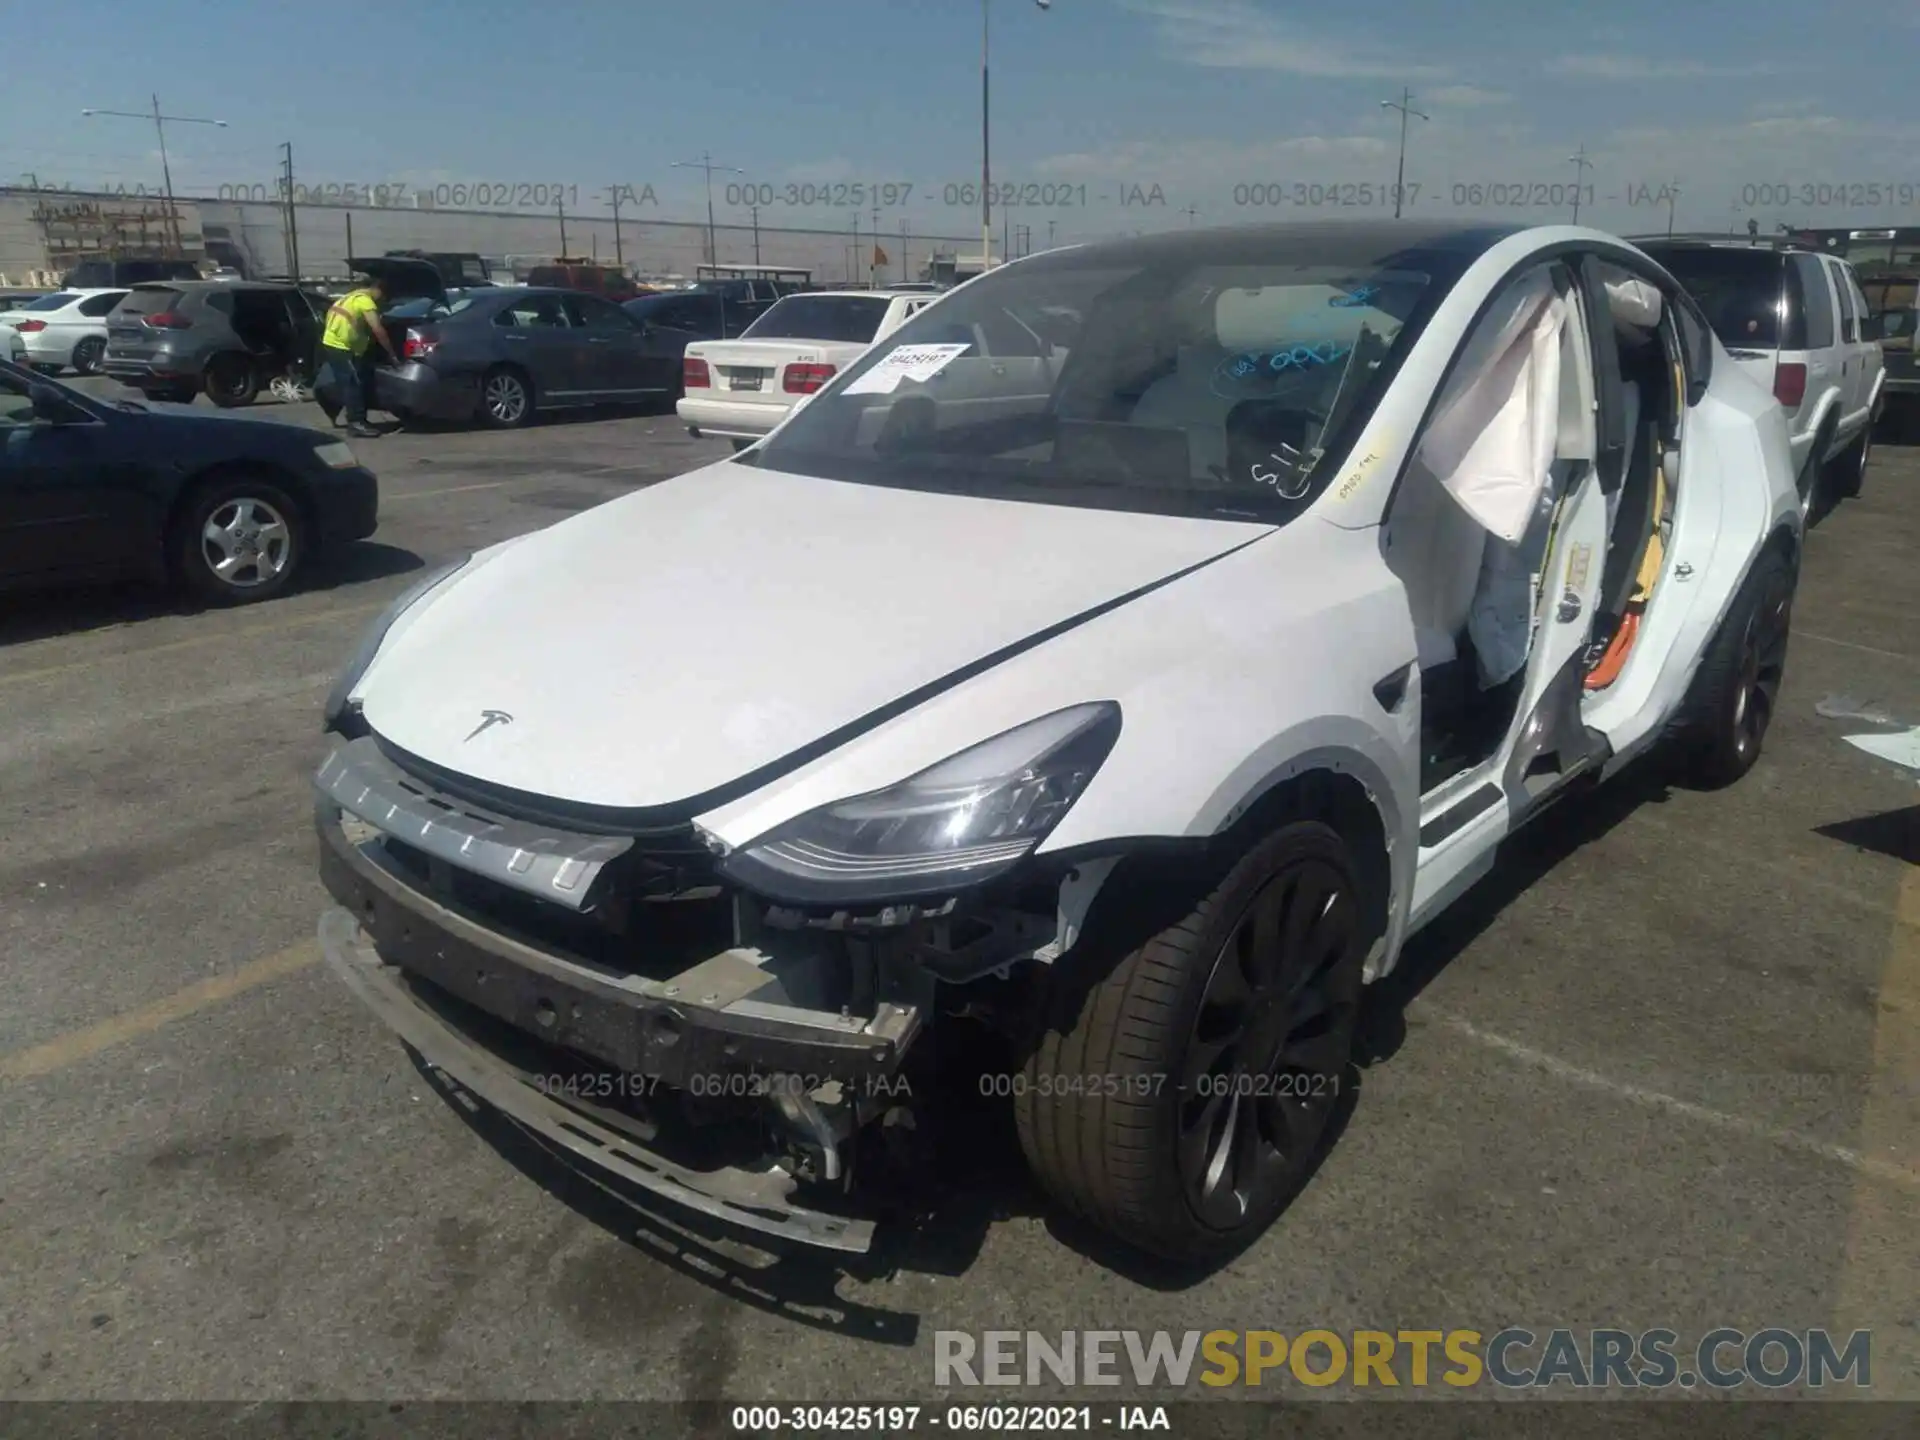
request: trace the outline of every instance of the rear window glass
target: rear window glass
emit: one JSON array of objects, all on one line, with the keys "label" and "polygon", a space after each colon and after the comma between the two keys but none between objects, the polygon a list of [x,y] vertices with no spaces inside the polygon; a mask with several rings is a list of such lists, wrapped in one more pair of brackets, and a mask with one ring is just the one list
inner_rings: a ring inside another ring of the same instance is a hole
[{"label": "rear window glass", "polygon": [[118,308],[118,313],[137,315],[164,313],[172,309],[181,297],[181,292],[172,288],[155,287],[131,290]]},{"label": "rear window glass", "polygon": [[1731,248],[1667,249],[1649,246],[1648,253],[1675,276],[1700,306],[1719,340],[1730,349],[1773,349],[1781,346],[1783,329],[1783,281],[1786,268],[1777,252]]},{"label": "rear window glass", "polygon": [[890,303],[885,297],[803,295],[781,299],[743,333],[741,339],[799,339],[871,343]]},{"label": "rear window glass", "polygon": [[56,292],[36,299],[17,308],[30,311],[48,311],[63,308],[81,297],[75,292]]}]

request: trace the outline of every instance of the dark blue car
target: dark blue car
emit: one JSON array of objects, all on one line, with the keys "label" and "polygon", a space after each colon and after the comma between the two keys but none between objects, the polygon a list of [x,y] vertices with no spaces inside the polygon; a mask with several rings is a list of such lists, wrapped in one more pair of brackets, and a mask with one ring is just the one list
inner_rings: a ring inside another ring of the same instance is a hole
[{"label": "dark blue car", "polygon": [[371,535],[377,524],[378,480],[339,439],[303,426],[167,404],[100,399],[0,362],[0,589],[140,577],[171,584],[213,603],[249,603],[283,593],[323,550]]}]

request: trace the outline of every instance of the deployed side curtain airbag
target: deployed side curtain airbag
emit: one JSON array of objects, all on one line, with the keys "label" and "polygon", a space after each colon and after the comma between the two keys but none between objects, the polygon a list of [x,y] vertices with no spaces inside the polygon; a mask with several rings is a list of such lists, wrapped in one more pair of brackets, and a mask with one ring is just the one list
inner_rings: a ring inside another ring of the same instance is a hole
[{"label": "deployed side curtain airbag", "polygon": [[1421,447],[1424,460],[1460,505],[1494,536],[1512,546],[1524,538],[1544,491],[1556,448],[1561,358],[1560,333],[1566,322],[1565,302],[1557,295],[1550,272],[1543,269],[1502,296],[1470,340]]}]

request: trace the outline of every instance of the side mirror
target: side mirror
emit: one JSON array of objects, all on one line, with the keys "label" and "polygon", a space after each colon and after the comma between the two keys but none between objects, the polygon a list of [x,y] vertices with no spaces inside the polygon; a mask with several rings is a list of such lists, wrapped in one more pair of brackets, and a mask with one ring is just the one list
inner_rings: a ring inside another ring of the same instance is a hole
[{"label": "side mirror", "polygon": [[46,384],[36,383],[30,386],[29,396],[32,412],[35,418],[59,425],[72,419],[73,408],[60,391]]}]

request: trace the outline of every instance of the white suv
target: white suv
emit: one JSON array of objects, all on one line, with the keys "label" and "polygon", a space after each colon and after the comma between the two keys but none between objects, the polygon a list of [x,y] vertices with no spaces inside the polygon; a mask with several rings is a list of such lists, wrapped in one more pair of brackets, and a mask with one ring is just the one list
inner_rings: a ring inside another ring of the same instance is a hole
[{"label": "white suv", "polygon": [[1786,411],[1803,511],[1810,512],[1822,485],[1845,495],[1857,494],[1868,460],[1873,426],[1884,400],[1885,369],[1880,344],[1852,266],[1846,260],[1798,248],[1728,241],[1650,240],[1639,244],[1697,298],[1730,357],[1771,389]]}]

